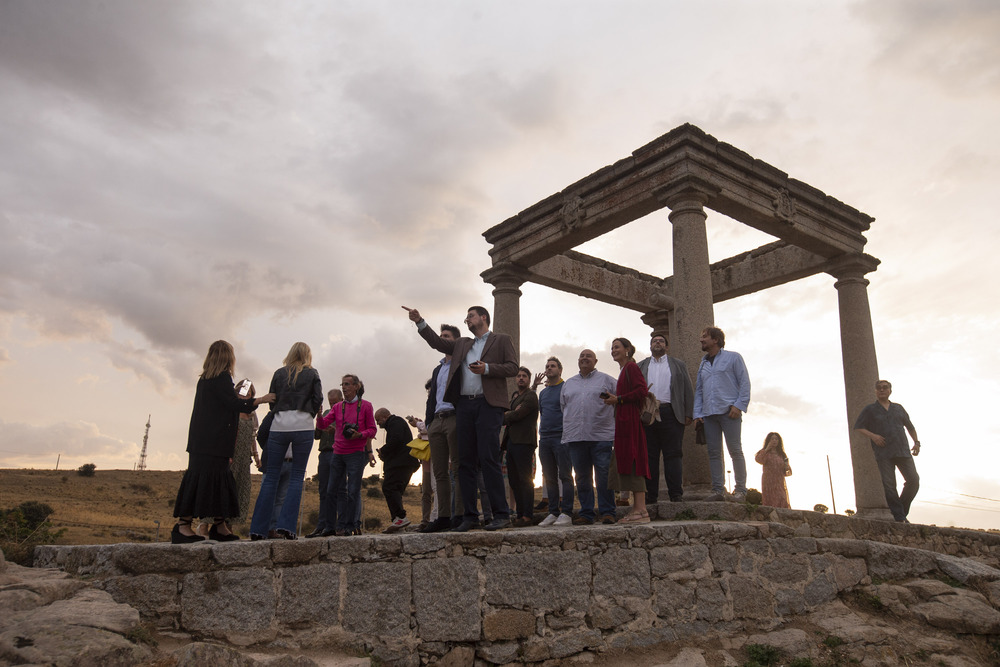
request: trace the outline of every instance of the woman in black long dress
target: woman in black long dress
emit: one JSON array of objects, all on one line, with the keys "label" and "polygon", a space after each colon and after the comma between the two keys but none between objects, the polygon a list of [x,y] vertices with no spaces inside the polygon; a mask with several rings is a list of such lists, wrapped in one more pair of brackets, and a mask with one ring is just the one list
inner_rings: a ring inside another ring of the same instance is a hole
[{"label": "woman in black long dress", "polygon": [[240,539],[225,525],[225,517],[239,516],[239,506],[235,482],[230,466],[235,447],[239,413],[251,413],[259,404],[272,402],[275,395],[269,394],[256,398],[241,399],[236,394],[232,375],[235,365],[234,349],[227,341],[219,340],[212,344],[203,365],[203,371],[198,382],[189,430],[188,444],[189,462],[178,492],[173,515],[179,519],[171,533],[171,543],[178,544],[198,542],[204,540],[191,529],[192,517],[211,517],[215,520],[208,533],[211,539],[226,541]]}]

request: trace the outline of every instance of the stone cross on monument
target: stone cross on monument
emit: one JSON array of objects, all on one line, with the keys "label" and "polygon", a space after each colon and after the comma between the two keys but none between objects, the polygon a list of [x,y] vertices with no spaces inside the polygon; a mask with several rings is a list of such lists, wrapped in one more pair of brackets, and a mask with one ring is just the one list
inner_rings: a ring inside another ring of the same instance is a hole
[{"label": "stone cross on monument", "polygon": [[[863,253],[872,218],[687,123],[532,206],[483,233],[491,248],[492,267],[481,274],[494,288],[494,329],[512,336],[519,353],[519,286],[531,282],[634,310],[653,330],[669,330],[671,353],[685,361],[691,373],[696,373],[702,355],[698,338],[704,327],[714,324],[713,304],[819,273],[831,274],[838,293],[848,424],[858,516],[891,519],[868,440],[851,429],[854,419],[869,401],[878,373],[865,275],[875,270],[880,260]],[[672,231],[673,276],[658,278],[578,252],[572,248],[663,208],[668,208]],[[707,208],[780,239],[748,252],[710,264],[706,228]],[[710,484],[706,448],[694,444],[694,429],[686,429],[684,447],[684,488],[699,492]]]}]

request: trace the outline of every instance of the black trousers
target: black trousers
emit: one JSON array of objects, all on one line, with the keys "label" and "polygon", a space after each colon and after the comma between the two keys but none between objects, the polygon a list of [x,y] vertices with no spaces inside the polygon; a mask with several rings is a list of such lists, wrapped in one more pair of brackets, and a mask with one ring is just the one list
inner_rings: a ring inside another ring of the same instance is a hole
[{"label": "black trousers", "polygon": [[390,514],[393,519],[406,517],[406,512],[402,501],[403,493],[413,474],[412,468],[394,467],[384,471],[382,489]]},{"label": "black trousers", "polygon": [[507,443],[507,470],[509,483],[514,495],[517,516],[531,518],[533,513],[534,485],[533,487],[532,465],[536,446],[529,444]]},{"label": "black trousers", "polygon": [[647,480],[646,503],[656,503],[659,499],[660,459],[663,458],[664,477],[667,484],[667,491],[671,500],[679,500],[683,494],[682,442],[685,425],[676,419],[670,404],[660,404],[660,421],[644,427],[647,442],[648,460],[651,478]]}]

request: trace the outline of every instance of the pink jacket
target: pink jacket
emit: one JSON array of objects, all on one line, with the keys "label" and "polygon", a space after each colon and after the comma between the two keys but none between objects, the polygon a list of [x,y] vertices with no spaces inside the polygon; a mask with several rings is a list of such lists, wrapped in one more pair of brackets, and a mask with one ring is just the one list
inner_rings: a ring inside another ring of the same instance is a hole
[{"label": "pink jacket", "polygon": [[[316,428],[323,431],[333,425],[335,426],[335,436],[333,450],[334,454],[348,454],[363,451],[368,440],[375,437],[377,430],[372,403],[361,399],[351,403],[342,401],[334,405],[325,415],[317,417]],[[345,424],[356,424],[362,437],[353,439],[346,438],[343,434],[343,428]]]}]

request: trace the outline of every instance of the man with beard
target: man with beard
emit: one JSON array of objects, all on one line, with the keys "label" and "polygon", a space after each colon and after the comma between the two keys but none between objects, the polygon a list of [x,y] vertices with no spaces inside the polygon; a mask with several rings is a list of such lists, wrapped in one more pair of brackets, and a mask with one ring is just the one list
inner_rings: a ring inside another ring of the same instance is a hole
[{"label": "man with beard", "polygon": [[709,458],[712,494],[707,500],[720,501],[725,499],[724,457],[722,451],[723,434],[732,460],[735,483],[733,498],[740,503],[746,498],[746,465],[741,443],[742,413],[747,411],[751,392],[750,381],[745,362],[740,354],[723,349],[725,345],[725,333],[715,326],[704,329],[700,339],[702,350],[706,353],[699,366],[696,382],[693,413],[694,418],[703,423]]},{"label": "man with beard", "polygon": [[465,321],[474,338],[462,337],[455,341],[443,340],[423,319],[418,310],[403,306],[429,346],[445,354],[452,354],[453,360],[446,383],[445,399],[455,405],[459,455],[459,479],[464,507],[463,521],[452,531],[465,533],[478,523],[476,496],[477,463],[481,468],[494,519],[485,528],[492,531],[511,526],[500,464],[499,432],[504,413],[508,406],[507,379],[517,373],[519,366],[512,339],[508,335],[491,332],[489,312],[481,306],[469,307]]}]

